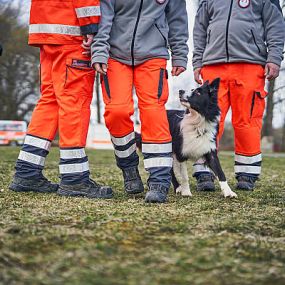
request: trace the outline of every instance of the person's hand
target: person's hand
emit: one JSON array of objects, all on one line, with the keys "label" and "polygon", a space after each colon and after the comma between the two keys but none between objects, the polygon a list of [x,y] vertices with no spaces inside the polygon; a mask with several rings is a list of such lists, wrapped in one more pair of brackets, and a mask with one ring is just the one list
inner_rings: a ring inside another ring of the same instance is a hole
[{"label": "person's hand", "polygon": [[103,75],[106,75],[107,71],[108,68],[106,64],[99,63],[95,63],[93,66],[95,70],[99,73]]},{"label": "person's hand", "polygon": [[270,81],[278,77],[279,76],[280,68],[279,66],[273,63],[267,63],[265,67],[265,73],[266,79],[270,80]]},{"label": "person's hand", "polygon": [[93,34],[89,34],[85,36],[84,37],[83,42],[81,46],[85,51],[81,53],[84,55],[89,56],[90,56],[91,52],[91,45],[93,41],[94,37],[94,35]]},{"label": "person's hand", "polygon": [[202,84],[201,75],[201,69],[203,68],[196,68],[194,71],[194,78],[197,83],[201,85]]},{"label": "person's hand", "polygon": [[173,67],[172,70],[172,76],[178,76],[182,73],[186,71],[187,70],[183,67]]}]

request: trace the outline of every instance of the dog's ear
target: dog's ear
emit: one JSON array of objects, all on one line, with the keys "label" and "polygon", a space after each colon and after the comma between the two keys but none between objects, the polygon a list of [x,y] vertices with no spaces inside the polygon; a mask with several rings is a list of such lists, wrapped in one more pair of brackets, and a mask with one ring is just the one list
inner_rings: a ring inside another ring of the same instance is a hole
[{"label": "dog's ear", "polygon": [[209,84],[211,94],[217,94],[217,92],[219,88],[220,82],[220,78],[215,78],[217,79],[214,79],[210,85]]},{"label": "dog's ear", "polygon": [[203,86],[208,86],[210,82],[209,81],[208,79],[206,82],[204,82]]}]

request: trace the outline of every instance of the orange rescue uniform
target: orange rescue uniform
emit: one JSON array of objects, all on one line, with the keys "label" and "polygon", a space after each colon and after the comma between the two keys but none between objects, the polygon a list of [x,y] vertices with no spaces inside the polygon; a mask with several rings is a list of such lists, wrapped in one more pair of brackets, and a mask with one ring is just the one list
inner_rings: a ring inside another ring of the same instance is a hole
[{"label": "orange rescue uniform", "polygon": [[60,172],[63,184],[77,184],[89,180],[89,170],[88,159],[84,151],[90,118],[90,106],[92,98],[95,73],[91,66],[90,57],[82,54],[84,50],[81,46],[84,35],[97,33],[100,16],[100,0],[32,0],[30,13],[29,44],[40,47],[40,76],[41,96],[33,113],[25,141],[16,164],[16,175],[23,178],[36,177],[41,177],[41,172],[52,141],[59,130],[60,159]]},{"label": "orange rescue uniform", "polygon": [[221,117],[219,129],[218,140],[221,139],[224,129],[225,119],[230,106],[232,110],[232,122],[234,130],[235,144],[235,175],[246,174],[257,176],[261,173],[261,139],[262,121],[265,108],[265,98],[267,94],[264,89],[265,81],[264,67],[258,64],[242,63],[228,63],[226,64],[215,64],[202,67],[201,73],[203,80],[213,80],[219,76],[221,80],[218,96],[218,103],[221,110]]}]

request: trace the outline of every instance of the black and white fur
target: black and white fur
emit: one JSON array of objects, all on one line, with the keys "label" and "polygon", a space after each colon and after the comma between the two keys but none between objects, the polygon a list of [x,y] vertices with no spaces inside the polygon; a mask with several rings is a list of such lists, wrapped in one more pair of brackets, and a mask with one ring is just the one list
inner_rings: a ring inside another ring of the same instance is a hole
[{"label": "black and white fur", "polygon": [[173,140],[173,156],[174,160],[173,165],[172,182],[177,194],[184,196],[192,196],[189,184],[189,180],[186,161],[190,159],[196,161],[199,159],[212,170],[219,181],[223,196],[233,198],[238,196],[232,191],[228,184],[224,173],[221,167],[219,159],[217,155],[217,146],[216,142],[220,115],[220,111],[217,100],[220,79],[215,79],[212,83],[206,82],[200,87],[195,90],[190,92],[182,90],[179,91],[180,99],[181,104],[186,107],[186,112],[182,111],[172,110],[168,111],[168,117],[170,130]]}]

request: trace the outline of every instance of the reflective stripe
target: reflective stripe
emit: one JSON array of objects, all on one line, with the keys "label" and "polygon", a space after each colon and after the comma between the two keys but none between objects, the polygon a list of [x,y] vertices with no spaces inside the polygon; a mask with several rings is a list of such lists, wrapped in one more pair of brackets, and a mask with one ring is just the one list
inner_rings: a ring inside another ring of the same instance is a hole
[{"label": "reflective stripe", "polygon": [[259,154],[259,155],[248,157],[250,156],[235,155],[235,161],[240,163],[247,164],[251,164],[262,161],[262,154]]},{"label": "reflective stripe", "polygon": [[65,164],[59,165],[60,174],[80,173],[90,170],[89,169],[89,163],[87,162],[83,162],[85,163],[73,164]]},{"label": "reflective stripe", "polygon": [[24,141],[24,144],[29,145],[46,150],[49,150],[51,146],[51,142],[44,139],[38,138],[31,136],[27,135]]},{"label": "reflective stripe", "polygon": [[44,166],[45,162],[45,158],[34,154],[23,151],[20,151],[20,153],[18,159],[21,160],[38,165],[43,166]]},{"label": "reflective stripe", "polygon": [[172,167],[173,163],[173,158],[168,158],[164,157],[166,158],[153,158],[145,159],[144,161],[144,165],[146,169],[156,167]]},{"label": "reflective stripe", "polygon": [[67,35],[76,36],[81,36],[80,27],[78,26],[61,25],[57,24],[31,24],[29,27],[29,33],[31,34],[38,33],[57,34]]},{"label": "reflective stripe", "polygon": [[235,168],[235,173],[243,173],[256,174],[260,174],[261,172],[261,167],[257,166],[253,166],[241,165],[236,165]]},{"label": "reflective stripe", "polygon": [[84,148],[80,149],[61,149],[60,152],[60,158],[63,159],[69,159],[82,158],[86,157],[86,154]]},{"label": "reflective stripe", "polygon": [[78,18],[90,17],[95,16],[100,16],[101,14],[100,6],[90,6],[88,7],[76,8],[75,10]]},{"label": "reflective stripe", "polygon": [[142,152],[145,153],[156,153],[154,154],[163,153],[171,153],[172,151],[172,143],[169,143],[165,144],[142,144]]},{"label": "reflective stripe", "polygon": [[129,157],[132,153],[134,153],[135,150],[136,152],[136,144],[134,144],[126,150],[124,151],[120,151],[115,149],[115,153],[118,158],[125,158]]},{"label": "reflective stripe", "polygon": [[194,164],[193,167],[194,173],[203,172],[211,172],[209,168],[210,167],[205,166],[207,165],[199,164]]},{"label": "reflective stripe", "polygon": [[127,144],[132,140],[135,139],[135,133],[133,132],[131,133],[126,136],[121,138],[117,138],[112,136],[111,137],[112,142],[117,146],[123,146]]}]

